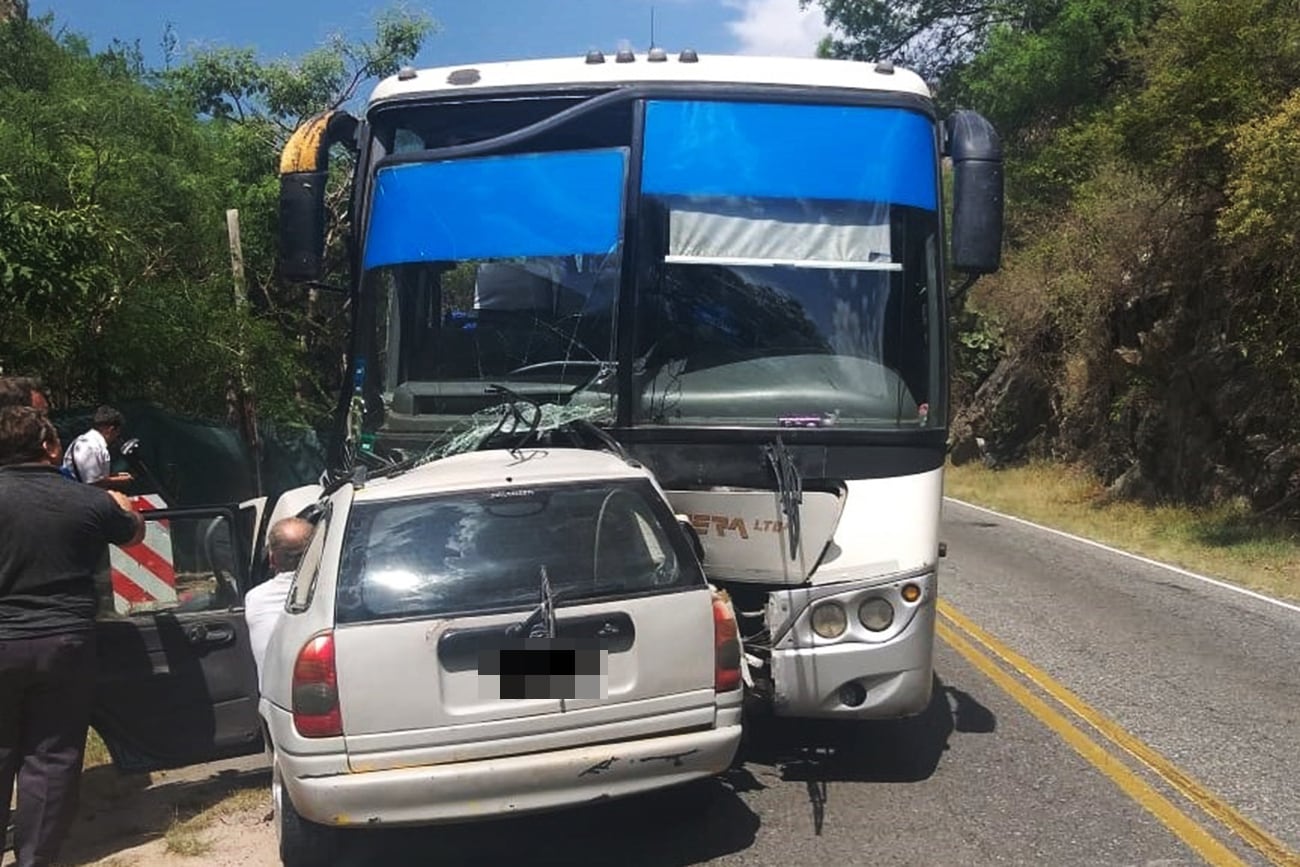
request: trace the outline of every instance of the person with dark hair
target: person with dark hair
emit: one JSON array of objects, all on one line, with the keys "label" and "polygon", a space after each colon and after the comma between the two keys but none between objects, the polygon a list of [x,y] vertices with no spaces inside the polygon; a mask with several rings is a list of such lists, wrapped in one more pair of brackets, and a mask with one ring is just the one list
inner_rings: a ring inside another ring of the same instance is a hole
[{"label": "person with dark hair", "polygon": [[49,404],[43,385],[38,378],[22,376],[5,376],[0,378],[0,408],[11,406],[23,406],[32,407],[43,410],[48,410]]},{"label": "person with dark hair", "polygon": [[91,429],[74,440],[67,450],[63,463],[65,474],[76,480],[103,488],[116,490],[124,488],[134,480],[130,473],[111,474],[111,448],[120,438],[125,419],[119,411],[109,406],[100,406],[93,415]]},{"label": "person with dark hair", "polygon": [[53,864],[75,812],[85,744],[94,697],[95,679],[95,615],[98,605],[94,574],[111,544],[132,545],[144,538],[145,523],[123,494],[69,482],[58,470],[61,449],[58,434],[44,411],[33,407],[0,407],[0,829],[8,826],[15,779],[18,789],[14,828],[18,867]]}]

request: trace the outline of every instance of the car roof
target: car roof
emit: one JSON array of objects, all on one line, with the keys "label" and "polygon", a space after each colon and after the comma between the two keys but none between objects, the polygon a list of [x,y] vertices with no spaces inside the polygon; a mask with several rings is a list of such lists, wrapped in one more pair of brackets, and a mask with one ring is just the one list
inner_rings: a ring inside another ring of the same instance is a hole
[{"label": "car roof", "polygon": [[570,448],[530,448],[516,450],[491,450],[471,452],[433,461],[391,478],[379,478],[367,482],[355,495],[356,502],[365,502],[497,488],[584,482],[588,481],[649,478],[648,470],[608,452]]},{"label": "car roof", "polygon": [[820,58],[738,56],[699,54],[697,62],[682,62],[680,54],[668,53],[665,61],[649,62],[645,53],[638,53],[633,62],[619,63],[612,54],[601,63],[588,63],[583,56],[484,63],[404,71],[377,83],[369,101],[373,103],[423,96],[436,97],[492,91],[574,86],[607,87],[651,83],[746,84],[820,88],[842,88],[865,91],[904,93],[930,98],[930,89],[917,73],[890,65]]}]

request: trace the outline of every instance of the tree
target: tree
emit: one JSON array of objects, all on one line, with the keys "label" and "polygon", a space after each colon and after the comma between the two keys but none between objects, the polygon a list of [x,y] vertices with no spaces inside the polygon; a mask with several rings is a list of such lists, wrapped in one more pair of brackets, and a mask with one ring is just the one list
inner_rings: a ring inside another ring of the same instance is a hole
[{"label": "tree", "polygon": [[28,6],[26,0],[0,0],[0,22],[12,20],[26,20],[28,15]]},{"label": "tree", "polygon": [[[77,37],[54,38],[49,17],[37,21],[0,23],[0,175],[4,176],[0,205],[11,228],[0,240],[5,267],[0,289],[4,294],[0,365],[42,371],[65,401],[102,399],[123,392],[111,374],[112,344],[109,338],[124,301],[141,286],[152,283],[202,282],[210,273],[212,256],[207,209],[212,184],[204,173],[210,166],[202,130],[193,117],[145,84],[138,52],[118,44],[96,55]],[[133,327],[148,330],[151,324],[136,322]]]},{"label": "tree", "polygon": [[[319,291],[281,285],[275,274],[279,152],[295,128],[309,116],[352,103],[365,82],[389,75],[414,58],[425,40],[438,28],[436,22],[422,14],[396,9],[379,15],[371,39],[356,42],[339,35],[296,61],[259,61],[251,49],[221,49],[201,51],[163,77],[164,87],[207,120],[210,133],[220,144],[228,179],[226,206],[240,209],[248,285],[257,309],[277,322],[284,333],[295,335],[308,364],[298,382],[299,401],[326,409],[343,383],[342,363],[347,311],[342,298],[322,296]],[[329,262],[335,275],[342,270],[345,260],[340,229],[344,224],[351,164],[345,151],[334,162],[327,200],[330,207]]]},{"label": "tree", "polygon": [[[872,0],[818,0],[837,36],[828,39],[820,48],[824,55],[863,60],[891,59],[938,83],[940,102],[978,107],[1007,135],[1046,121],[1058,127],[1094,108],[1110,96],[1125,72],[1123,48],[1156,17],[1158,0],[921,0],[901,4]],[[813,0],[800,0],[805,7]]]},{"label": "tree", "polygon": [[382,13],[376,21],[374,37],[367,41],[350,41],[342,35],[332,35],[325,45],[296,60],[259,61],[252,49],[217,49],[197,51],[187,63],[166,75],[167,82],[191,101],[198,113],[217,119],[264,122],[275,126],[287,137],[303,120],[319,112],[345,105],[357,96],[361,84],[393,74],[416,56],[427,37],[437,31],[437,23],[426,15],[398,9]]},{"label": "tree", "polygon": [[[825,19],[836,35],[826,38],[820,52],[825,56],[867,61],[890,60],[914,69],[927,79],[937,80],[964,64],[982,50],[991,32],[1000,26],[1029,31],[1037,29],[1054,4],[1049,0],[915,0],[898,4],[881,0],[816,0],[825,12]],[[809,8],[814,0],[800,0],[801,8]]]},{"label": "tree", "polygon": [[[367,79],[393,71],[413,56],[433,24],[422,17],[391,12],[381,17],[372,41],[335,39],[297,62],[262,63],[245,50],[204,53],[160,74],[147,69],[136,46],[117,42],[97,54],[77,35],[55,34],[53,18],[0,22],[0,372],[38,372],[47,379],[59,404],[147,398],[179,411],[215,417],[225,409],[225,383],[243,351],[264,416],[291,422],[320,422],[332,407],[343,340],[340,322],[309,311],[298,292],[279,285],[274,275],[278,148],[300,117],[352,99]],[[224,217],[229,206],[241,209],[243,241],[254,305],[244,314],[233,306]]]}]

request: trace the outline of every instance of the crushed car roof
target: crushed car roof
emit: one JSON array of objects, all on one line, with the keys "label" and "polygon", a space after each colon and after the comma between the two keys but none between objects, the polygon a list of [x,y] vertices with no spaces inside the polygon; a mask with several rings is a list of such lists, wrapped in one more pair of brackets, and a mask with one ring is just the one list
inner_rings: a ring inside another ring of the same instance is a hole
[{"label": "crushed car roof", "polygon": [[548,448],[530,447],[517,450],[491,450],[471,452],[430,462],[391,478],[377,478],[369,481],[355,494],[358,501],[382,500],[459,491],[611,479],[649,478],[649,471],[608,452],[571,448]]}]

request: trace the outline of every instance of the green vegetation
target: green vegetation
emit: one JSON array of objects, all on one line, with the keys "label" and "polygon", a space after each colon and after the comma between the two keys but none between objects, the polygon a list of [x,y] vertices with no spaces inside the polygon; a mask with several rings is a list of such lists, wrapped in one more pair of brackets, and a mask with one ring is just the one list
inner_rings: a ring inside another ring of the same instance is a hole
[{"label": "green vegetation", "polygon": [[88,734],[86,747],[83,762],[83,770],[111,764],[111,757],[106,745],[96,730],[91,729]]},{"label": "green vegetation", "polygon": [[1119,492],[1154,502],[1171,500],[1203,505],[1245,497],[1251,510],[1300,517],[1300,302],[1300,235],[1294,215],[1300,192],[1300,5],[1294,0],[980,0],[960,5],[938,0],[893,5],[871,0],[816,0],[840,34],[822,45],[823,54],[848,57],[889,57],[917,68],[935,82],[941,106],[977,108],[998,126],[1006,144],[1009,230],[1003,271],[978,283],[956,316],[954,457],[1006,465],[1034,456],[1082,463]]},{"label": "green vegetation", "polygon": [[[390,11],[379,16],[370,40],[335,39],[297,60],[260,61],[251,50],[203,50],[163,71],[146,69],[139,48],[119,42],[98,53],[50,19],[0,18],[0,371],[43,375],[59,406],[145,398],[179,411],[210,417],[224,416],[241,349],[262,416],[281,422],[316,423],[328,412],[341,377],[345,309],[343,299],[282,285],[275,275],[278,150],[301,118],[354,99],[363,83],[391,73],[415,55],[435,24],[422,15]],[[237,309],[226,226],[226,209],[239,209],[248,305]],[[332,198],[336,226],[343,215],[343,195]],[[331,239],[336,267],[343,247],[336,230]]]},{"label": "green vegetation", "polygon": [[1093,475],[1077,468],[1033,460],[1025,465],[996,471],[974,464],[948,468],[945,481],[946,495],[1069,532],[1125,550],[1285,598],[1300,599],[1300,533],[1286,523],[1254,514],[1245,502],[1237,500],[1199,508],[1167,504],[1152,507],[1114,499]]},{"label": "green vegetation", "polygon": [[[1300,235],[1294,215],[1300,195],[1300,4],[1297,0],[927,0],[901,4],[867,0],[789,0],[820,6],[838,34],[821,46],[825,55],[903,61],[934,81],[941,108],[974,107],[997,124],[1007,146],[1009,222],[1005,266],[955,305],[955,454],[1004,465],[1033,456],[1079,462],[1125,496],[1204,505],[1244,497],[1253,511],[1300,517]],[[287,134],[306,115],[353,100],[363,85],[413,57],[436,25],[419,14],[384,12],[364,40],[335,39],[296,60],[264,61],[245,48],[202,51],[148,70],[137,48],[119,42],[98,53],[49,19],[27,20],[22,2],[0,4],[0,370],[44,374],[59,405],[142,398],[207,418],[228,415],[241,352],[263,417],[289,423],[320,423],[342,381],[343,298],[281,284],[275,273],[276,157]],[[224,213],[240,211],[248,309],[234,305]],[[330,245],[336,272],[341,261],[345,160],[337,160]]]}]

